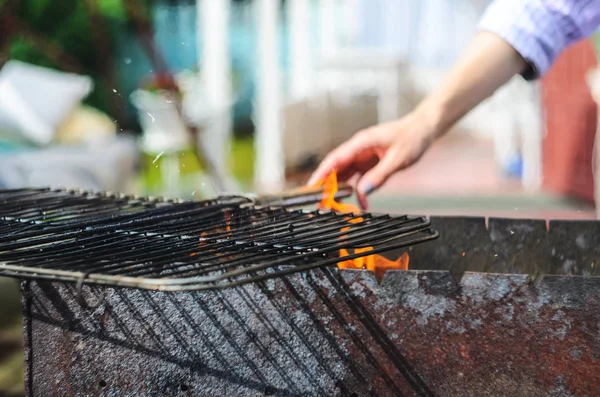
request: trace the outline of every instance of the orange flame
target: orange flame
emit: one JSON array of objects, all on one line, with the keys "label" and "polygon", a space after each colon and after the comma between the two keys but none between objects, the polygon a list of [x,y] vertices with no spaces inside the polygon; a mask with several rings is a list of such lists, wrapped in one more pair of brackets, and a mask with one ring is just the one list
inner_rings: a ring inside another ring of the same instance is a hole
[{"label": "orange flame", "polygon": [[[338,212],[358,214],[362,211],[357,206],[350,204],[339,203],[335,201],[335,196],[338,191],[338,187],[336,171],[335,170],[327,176],[324,180],[318,182],[314,187],[317,188],[323,186],[323,197],[319,205],[320,208],[327,208]],[[363,218],[358,218],[359,220],[354,222],[360,222]]]},{"label": "orange flame", "polygon": [[226,222],[226,230],[229,234],[231,231],[231,224],[230,219],[231,221],[231,215],[229,212],[225,212],[224,214],[224,218]]},{"label": "orange flame", "polygon": [[[343,269],[365,269],[373,272],[380,282],[383,278],[384,273],[388,270],[408,270],[409,256],[405,251],[401,257],[394,261],[388,259],[380,255],[376,254],[354,259],[349,259],[338,263],[338,268]],[[316,183],[313,187],[317,188],[323,186],[324,195],[318,207],[322,209],[330,209],[338,212],[345,213],[360,214],[360,209],[354,205],[340,203],[335,201],[335,196],[338,191],[337,176],[336,170],[334,170],[324,179]],[[371,251],[373,247],[354,248],[355,254]],[[346,257],[351,254],[345,249],[340,249],[340,258]],[[362,222],[362,217],[348,219],[350,223],[355,223]],[[349,226],[340,230],[343,232],[349,229]]]},{"label": "orange flame", "polygon": [[[199,240],[198,248],[201,248],[206,245],[206,242],[204,240],[206,237],[207,233],[208,232],[204,231],[202,232],[201,232]],[[197,252],[193,251],[195,252],[190,253],[190,257],[198,255],[197,254]]]}]

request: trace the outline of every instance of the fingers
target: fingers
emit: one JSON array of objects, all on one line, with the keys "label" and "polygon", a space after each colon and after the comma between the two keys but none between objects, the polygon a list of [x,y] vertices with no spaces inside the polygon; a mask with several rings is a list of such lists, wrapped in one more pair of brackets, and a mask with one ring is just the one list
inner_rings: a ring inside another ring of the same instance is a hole
[{"label": "fingers", "polygon": [[368,204],[367,197],[370,192],[362,192],[358,190],[356,192],[359,205],[362,210],[367,210],[368,208]]},{"label": "fingers", "polygon": [[349,165],[344,168],[338,169],[337,175],[337,179],[339,182],[343,182],[347,181],[353,177],[355,175],[361,171],[354,164],[350,164],[352,165]]},{"label": "fingers", "polygon": [[328,176],[333,170],[337,169],[340,174],[347,175],[345,168],[352,165],[356,158],[358,156],[371,145],[368,136],[361,132],[356,135],[351,139],[341,145],[329,154],[321,163],[311,176],[306,185],[313,185]]},{"label": "fingers", "polygon": [[337,153],[337,149],[336,149],[325,157],[325,158],[311,176],[306,184],[311,186],[315,184],[319,181],[325,178],[333,169],[337,169],[341,163],[340,157]]},{"label": "fingers", "polygon": [[367,200],[367,196],[384,184],[392,174],[398,170],[403,160],[403,156],[395,147],[391,147],[383,157],[380,162],[363,175],[358,182],[357,187],[357,195],[359,203],[362,209],[366,210],[368,206]]},{"label": "fingers", "polygon": [[322,180],[329,174],[329,170],[334,168],[330,165],[334,163],[334,160],[330,159],[331,153],[321,162],[318,168],[314,171],[309,179],[305,185],[312,186],[318,182]]}]

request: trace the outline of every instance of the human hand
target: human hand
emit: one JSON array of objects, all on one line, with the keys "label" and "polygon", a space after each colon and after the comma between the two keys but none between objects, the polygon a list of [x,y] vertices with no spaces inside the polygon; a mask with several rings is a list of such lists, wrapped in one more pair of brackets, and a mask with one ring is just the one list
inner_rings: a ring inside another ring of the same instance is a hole
[{"label": "human hand", "polygon": [[365,209],[367,205],[366,196],[384,183],[394,173],[415,163],[436,138],[448,131],[451,126],[518,73],[521,73],[528,68],[528,62],[503,38],[493,33],[483,31],[478,33],[456,65],[450,72],[445,82],[420,103],[417,109],[399,120],[378,125],[359,132],[352,138],[331,152],[324,160],[310,178],[308,184],[313,185],[336,169],[339,181],[345,181],[358,174],[360,178],[357,184],[356,189],[361,207]]},{"label": "human hand", "polygon": [[391,175],[400,170],[410,166],[418,161],[436,137],[436,130],[433,118],[417,110],[398,120],[377,125],[358,132],[350,139],[329,153],[309,179],[308,185],[312,185],[324,178],[333,170],[337,170],[338,181],[346,181],[356,175],[360,176],[356,188],[359,203],[363,210],[367,208],[367,196],[386,182]]}]

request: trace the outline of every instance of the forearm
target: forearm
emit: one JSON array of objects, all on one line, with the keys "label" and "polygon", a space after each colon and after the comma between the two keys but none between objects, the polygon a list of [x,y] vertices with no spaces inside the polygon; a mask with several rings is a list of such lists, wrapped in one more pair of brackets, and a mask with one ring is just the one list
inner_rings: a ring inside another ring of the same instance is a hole
[{"label": "forearm", "polygon": [[497,35],[486,32],[480,32],[473,40],[460,60],[452,70],[442,86],[425,99],[417,108],[415,112],[429,118],[432,124],[432,138],[436,138],[445,133],[458,121],[481,102],[490,96],[499,88],[506,83],[515,75],[522,72],[527,66],[526,62],[513,47]]},{"label": "forearm", "polygon": [[534,79],[544,75],[562,51],[577,41],[593,33],[600,23],[600,0],[588,0],[581,2],[570,0],[496,0],[488,7],[479,25],[481,32],[475,38],[460,61],[452,71],[444,84],[418,106],[416,113],[430,119],[433,138],[445,133],[451,126],[515,75],[520,73],[527,79]]}]

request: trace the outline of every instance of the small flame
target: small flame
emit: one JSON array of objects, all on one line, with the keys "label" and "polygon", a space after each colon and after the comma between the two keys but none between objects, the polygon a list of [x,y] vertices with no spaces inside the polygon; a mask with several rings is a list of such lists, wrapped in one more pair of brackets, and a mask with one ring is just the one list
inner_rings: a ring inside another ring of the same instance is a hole
[{"label": "small flame", "polygon": [[[225,223],[225,230],[228,235],[228,239],[231,235],[231,213],[225,212],[223,216]],[[203,230],[200,235],[199,242],[197,248],[200,249],[204,248],[208,244],[207,240],[208,232]],[[211,234],[217,233],[222,235],[223,229],[221,228],[211,229]],[[194,251],[189,254],[190,257],[196,256],[199,252]]]},{"label": "small flame", "polygon": [[[381,281],[386,270],[408,270],[409,256],[405,251],[401,257],[394,261],[390,260],[379,254],[375,254],[353,259],[348,259],[338,263],[338,268],[343,269],[365,269],[373,272],[378,280]],[[338,191],[337,174],[335,169],[324,179],[318,182],[313,186],[314,188],[323,187],[323,197],[321,201],[317,206],[321,209],[329,209],[343,213],[360,214],[360,210],[357,206],[350,204],[345,204],[335,201],[335,197]],[[354,254],[359,254],[373,250],[373,247],[354,248]],[[344,258],[350,255],[349,251],[345,249],[340,249],[340,258]],[[348,218],[349,223],[355,223],[362,222],[362,217]],[[350,227],[345,227],[341,231],[347,231]]]},{"label": "small flame", "polygon": [[[200,235],[198,247],[199,249],[205,246],[206,244],[205,240],[207,235],[207,233],[206,231],[202,231]],[[192,257],[197,255],[197,252],[193,251],[195,252],[190,253],[190,255],[188,256]]]},{"label": "small flame", "polygon": [[229,233],[231,233],[231,215],[229,212],[225,212],[224,214],[224,218],[226,222],[226,231]]},{"label": "small flame", "polygon": [[[323,180],[318,182],[314,187],[317,188],[323,186],[323,197],[319,205],[319,207],[333,210],[338,212],[345,213],[359,214],[361,211],[357,206],[350,204],[344,204],[335,201],[335,197],[338,191],[337,175],[335,169]],[[360,220],[354,222],[354,223],[362,221],[362,218],[356,218]]]}]

